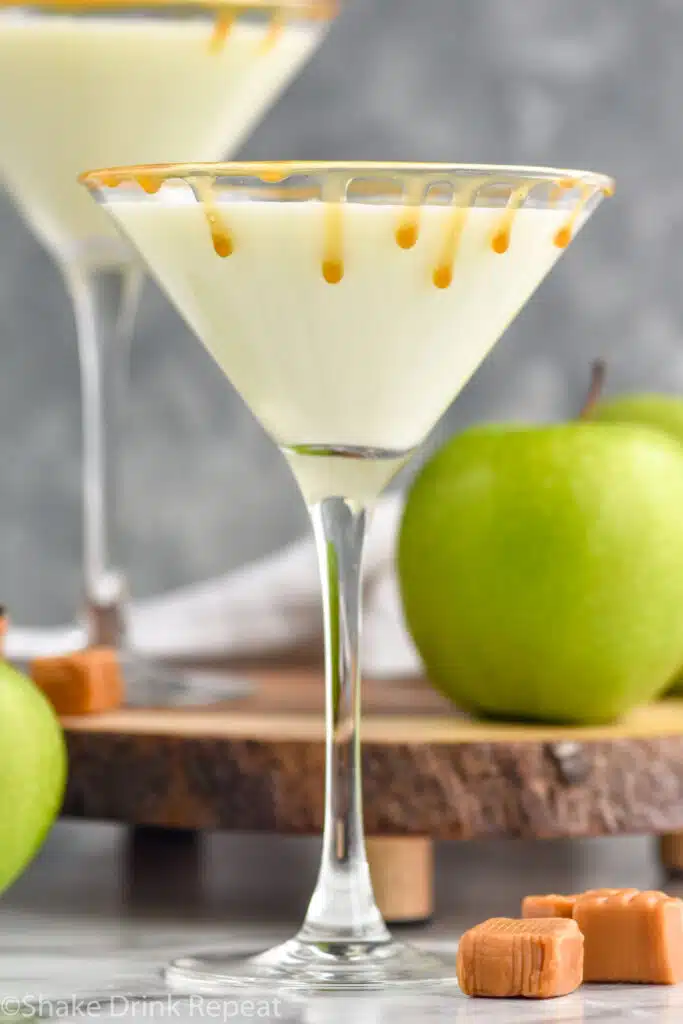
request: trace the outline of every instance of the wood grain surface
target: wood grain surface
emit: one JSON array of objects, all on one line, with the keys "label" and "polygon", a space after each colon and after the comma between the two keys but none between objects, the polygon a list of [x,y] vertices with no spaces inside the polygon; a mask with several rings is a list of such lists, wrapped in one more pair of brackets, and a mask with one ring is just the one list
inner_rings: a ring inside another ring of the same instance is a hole
[{"label": "wood grain surface", "polygon": [[[436,838],[593,836],[626,833],[664,833],[683,829],[683,701],[666,701],[638,711],[617,726],[581,728],[512,725],[469,721],[421,681],[368,681],[364,688],[363,757],[366,829],[369,835],[423,835]],[[64,719],[72,764],[64,814],[80,817],[183,828],[210,828],[307,834],[322,828],[324,745],[322,678],[314,671],[291,668],[251,673],[256,687],[252,696],[210,708],[126,709],[102,715]]]}]

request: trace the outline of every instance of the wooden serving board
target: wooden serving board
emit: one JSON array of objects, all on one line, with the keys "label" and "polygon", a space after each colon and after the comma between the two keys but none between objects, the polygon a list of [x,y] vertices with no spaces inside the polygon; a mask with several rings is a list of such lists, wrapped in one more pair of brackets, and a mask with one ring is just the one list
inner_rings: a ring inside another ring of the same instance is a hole
[{"label": "wooden serving board", "polygon": [[[640,710],[616,727],[573,728],[495,724],[469,721],[421,681],[367,682],[364,689],[363,753],[366,830],[371,836],[422,836],[456,840],[486,837],[573,837],[625,833],[668,833],[683,829],[683,701],[670,700]],[[248,697],[210,708],[126,709],[97,716],[64,719],[72,762],[65,808],[66,815],[147,825],[194,829],[210,828],[307,834],[321,831],[323,816],[324,727],[322,679],[316,670],[292,668],[250,672],[256,690]]]}]

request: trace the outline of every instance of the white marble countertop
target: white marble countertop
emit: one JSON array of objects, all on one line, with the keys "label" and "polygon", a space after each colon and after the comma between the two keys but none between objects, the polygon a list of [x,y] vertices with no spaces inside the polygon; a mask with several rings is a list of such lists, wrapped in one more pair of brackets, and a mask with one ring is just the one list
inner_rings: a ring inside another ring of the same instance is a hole
[{"label": "white marble countertop", "polygon": [[[186,835],[129,831],[115,826],[59,823],[35,863],[0,903],[0,1013],[21,1014],[25,999],[41,995],[53,1000],[49,1009],[62,1020],[78,994],[123,989],[160,994],[159,967],[167,957],[195,948],[220,944],[238,951],[264,947],[291,935],[303,913],[315,879],[319,843],[308,839],[216,835],[199,842]],[[683,893],[683,884],[663,880],[653,842],[642,838],[575,842],[443,844],[437,851],[437,915],[429,925],[402,930],[405,939],[454,955],[458,934],[485,917],[516,915],[521,897],[531,891],[568,891],[608,885],[631,885]],[[591,986],[566,999],[542,1002],[470,1000],[457,993],[411,996],[323,997],[227,1007],[228,1020],[266,1018],[314,1024],[414,1024],[431,1019],[479,1024],[520,1024],[637,1021],[678,1024],[683,1020],[683,986],[671,988]],[[178,1000],[152,1006],[118,1000],[97,1019],[188,1020],[192,1017],[214,1017],[207,1007]]]}]

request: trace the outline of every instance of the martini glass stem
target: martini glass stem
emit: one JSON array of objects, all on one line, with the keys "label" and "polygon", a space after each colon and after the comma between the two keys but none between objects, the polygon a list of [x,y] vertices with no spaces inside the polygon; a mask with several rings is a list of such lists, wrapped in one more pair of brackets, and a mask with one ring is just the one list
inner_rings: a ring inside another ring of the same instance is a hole
[{"label": "martini glass stem", "polygon": [[361,686],[359,658],[361,609],[361,566],[367,511],[338,496],[322,501],[310,509],[316,540],[323,591],[326,657],[326,778],[325,811],[322,858],[317,885],[299,938],[303,941],[333,943],[372,943],[389,941],[389,935],[375,902],[365,848],[362,807],[361,751],[360,742]]},{"label": "martini glass stem", "polygon": [[118,565],[117,499],[119,494],[120,438],[124,421],[124,402],[129,366],[130,346],[142,282],[142,270],[133,262],[108,265],[73,265],[64,268],[66,283],[72,301],[77,328],[81,382],[83,447],[83,547],[85,606],[89,645],[120,646],[124,631],[125,581]]}]

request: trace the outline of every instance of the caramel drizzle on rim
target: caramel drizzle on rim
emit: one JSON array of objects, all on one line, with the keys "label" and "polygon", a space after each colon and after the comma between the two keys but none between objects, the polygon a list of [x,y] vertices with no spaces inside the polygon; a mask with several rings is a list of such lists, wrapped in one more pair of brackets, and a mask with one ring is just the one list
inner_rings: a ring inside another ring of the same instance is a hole
[{"label": "caramel drizzle on rim", "polygon": [[234,241],[222,214],[218,208],[215,197],[215,181],[208,180],[194,180],[193,186],[198,199],[203,208],[205,217],[210,231],[212,243],[216,254],[223,259],[232,255],[234,251]]},{"label": "caramel drizzle on rim", "polygon": [[155,194],[160,190],[162,183],[156,176],[139,174],[134,179],[137,183],[146,193],[151,195]]},{"label": "caramel drizzle on rim", "polygon": [[567,178],[554,183],[550,188],[548,198],[548,205],[552,208],[556,207],[567,191],[572,190],[577,186],[578,182],[576,178]]},{"label": "caramel drizzle on rim", "polygon": [[[82,10],[123,9],[140,7],[169,8],[186,6],[215,11],[215,22],[209,42],[209,53],[221,52],[239,15],[257,12],[270,14],[269,24],[262,45],[262,52],[269,52],[278,42],[283,32],[286,20],[331,21],[339,14],[339,0],[264,0],[34,0],[29,5],[41,10]],[[20,0],[0,0],[0,9],[22,6]]]},{"label": "caramel drizzle on rim", "polygon": [[[579,194],[566,221],[553,235],[553,244],[560,248],[566,248],[572,240],[577,222],[590,199],[599,192],[609,197],[614,191],[613,185],[605,179],[589,182],[575,178],[567,178],[554,181],[545,177],[531,177],[516,187],[496,174],[466,179],[462,186],[453,190],[451,214],[447,219],[444,239],[432,275],[433,285],[442,291],[450,286],[460,243],[470,210],[480,192],[490,188],[509,191],[509,198],[489,242],[494,253],[504,255],[509,251],[515,219],[535,188],[545,186],[549,189],[546,204],[553,209],[568,191],[578,190]],[[183,174],[183,168],[171,165],[90,172],[80,177],[90,187],[115,187],[125,182],[135,182],[149,194],[155,194],[166,180],[186,180],[191,184],[204,210],[216,254],[224,258],[234,253],[234,241],[215,200],[215,178],[205,174]],[[354,178],[340,169],[338,174],[331,174],[325,183],[323,195],[323,250],[321,269],[324,280],[331,285],[339,284],[344,278],[344,209],[348,189]],[[404,191],[404,209],[394,235],[395,244],[404,250],[410,250],[418,243],[420,228],[420,211],[431,186],[444,182],[444,173],[432,175],[419,175],[409,178]],[[235,165],[235,175],[254,177],[269,185],[281,183],[305,164],[283,163],[279,165]],[[373,195],[373,186],[368,182],[368,194]],[[316,191],[311,189],[311,199]]]},{"label": "caramel drizzle on rim", "polygon": [[399,247],[405,250],[413,248],[417,243],[419,236],[421,207],[425,192],[425,184],[418,178],[410,181],[407,186],[405,194],[406,209],[403,213],[396,231],[396,241]]},{"label": "caramel drizzle on rim", "polygon": [[572,210],[565,224],[559,228],[554,237],[553,242],[556,247],[562,249],[567,248],[571,242],[573,238],[577,222],[587,203],[592,197],[595,189],[585,184],[579,187],[579,197]]},{"label": "caramel drizzle on rim", "polygon": [[232,30],[237,15],[235,11],[229,9],[224,11],[220,11],[217,15],[212,35],[209,44],[209,51],[212,53],[219,53],[223,48]]},{"label": "caramel drizzle on rim", "polygon": [[274,170],[272,171],[264,172],[261,178],[264,184],[278,184],[285,180],[288,176],[288,172],[284,171]]},{"label": "caramel drizzle on rim", "polygon": [[264,182],[281,181],[295,174],[308,177],[318,174],[333,174],[338,182],[347,183],[361,179],[368,182],[377,179],[409,180],[418,176],[423,183],[425,191],[435,184],[446,182],[452,175],[462,176],[465,182],[479,180],[482,186],[511,188],[511,179],[520,178],[520,183],[544,184],[548,187],[572,188],[584,183],[607,195],[614,194],[613,182],[607,176],[583,172],[547,171],[541,168],[537,177],[534,168],[518,168],[420,163],[318,161],[287,160],[283,161],[234,161],[230,162],[155,164],[104,168],[83,172],[79,179],[86,185],[104,184],[104,178],[117,183],[129,182],[134,175],[143,173],[158,176],[162,181],[212,175],[216,178],[255,178]]},{"label": "caramel drizzle on rim", "polygon": [[517,213],[523,206],[537,182],[534,181],[512,190],[509,200],[499,226],[491,238],[491,247],[496,254],[503,255],[508,251],[510,245],[512,230]]},{"label": "caramel drizzle on rim", "polygon": [[320,21],[331,20],[339,14],[339,0],[32,0],[28,5],[19,0],[0,0],[0,9],[28,6],[41,10],[58,10],[62,9],[83,10],[142,8],[194,8],[221,13],[253,12],[285,10],[292,18]]},{"label": "caramel drizzle on rim", "polygon": [[[267,54],[275,48],[284,33],[287,20],[292,16],[291,10],[287,7],[280,6],[273,9],[267,25],[265,33],[259,48],[260,53]],[[222,51],[232,31],[239,14],[236,9],[225,9],[218,12],[209,44],[209,52],[216,54]]]},{"label": "caramel drizzle on rim", "polygon": [[260,52],[265,55],[276,47],[284,32],[286,19],[286,15],[284,9],[274,11],[265,35],[260,45]]},{"label": "caramel drizzle on rim", "polygon": [[344,276],[343,204],[346,199],[346,190],[349,182],[338,182],[333,179],[326,184],[323,213],[324,220],[323,231],[323,246],[322,275],[325,281],[331,285],[339,284]]},{"label": "caramel drizzle on rim", "polygon": [[448,288],[452,282],[454,267],[462,234],[465,227],[468,215],[481,183],[475,182],[467,188],[455,193],[453,197],[453,209],[448,220],[446,234],[441,252],[432,276],[433,285],[442,290]]}]

